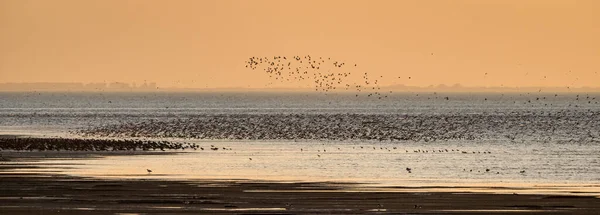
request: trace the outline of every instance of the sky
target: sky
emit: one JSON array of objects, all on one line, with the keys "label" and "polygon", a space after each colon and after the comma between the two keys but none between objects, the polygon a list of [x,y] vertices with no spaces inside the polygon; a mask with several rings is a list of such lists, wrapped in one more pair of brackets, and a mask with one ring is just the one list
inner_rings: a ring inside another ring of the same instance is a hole
[{"label": "sky", "polygon": [[[241,87],[264,88],[271,80],[263,73],[245,68],[244,61],[253,56],[283,56],[306,55],[328,57],[359,65],[354,70],[382,77],[381,85],[403,84],[411,86],[448,85],[458,84],[475,87],[539,87],[600,87],[600,1],[568,0],[392,0],[388,1],[316,0],[302,1],[266,0],[204,0],[104,0],[100,1],[84,0],[0,0],[0,82],[127,82],[132,83],[155,82],[162,87],[217,88]],[[280,87],[302,87],[292,82],[276,85]]]}]

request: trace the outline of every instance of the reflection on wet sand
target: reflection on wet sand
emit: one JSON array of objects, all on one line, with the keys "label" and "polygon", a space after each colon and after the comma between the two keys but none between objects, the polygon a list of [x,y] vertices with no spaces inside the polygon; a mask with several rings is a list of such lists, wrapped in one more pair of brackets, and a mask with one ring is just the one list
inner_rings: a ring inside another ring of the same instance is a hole
[{"label": "reflection on wet sand", "polygon": [[[224,151],[200,151],[184,153],[144,152],[1,152],[8,161],[0,162],[0,199],[3,203],[0,207],[0,214],[14,214],[36,211],[43,213],[79,214],[84,213],[138,214],[159,213],[208,213],[212,214],[255,213],[355,214],[360,213],[445,213],[449,214],[476,213],[593,213],[600,209],[597,184],[576,183],[566,184],[544,184],[533,177],[528,182],[504,181],[490,184],[490,178],[455,179],[444,183],[427,173],[440,171],[423,167],[438,162],[437,158],[447,160],[464,157],[462,153],[434,155],[423,157],[423,153],[412,153],[412,146],[405,145],[395,153],[380,149],[390,146],[369,144],[369,149],[376,148],[376,153],[369,154],[363,149],[360,153],[348,154],[353,145],[344,144],[324,146],[318,143],[304,143],[300,145],[283,147],[285,143],[269,142],[258,143],[222,142],[198,142],[199,146],[208,145],[233,149]],[[365,170],[364,175],[350,175],[344,169],[357,167],[343,164],[348,162],[365,163],[366,169],[381,166],[371,173]],[[389,164],[402,158],[397,173],[385,174],[392,172]],[[404,169],[408,160],[420,161],[410,164],[414,173],[408,174]],[[495,151],[491,156],[498,156],[502,159],[511,153]],[[367,174],[376,174],[385,180],[367,182],[373,176]],[[302,164],[322,168],[317,170],[295,165]],[[331,182],[316,183],[314,178],[321,178]],[[469,154],[470,158],[482,158],[483,154]],[[313,157],[317,152],[324,155],[320,160]],[[305,151],[301,155],[296,147],[302,147]],[[348,160],[349,157],[364,159],[359,161]],[[198,169],[188,168],[198,166],[211,167]],[[152,168],[153,173],[147,173],[145,168]],[[348,176],[355,176],[344,180],[336,180]],[[250,155],[255,158],[251,161],[247,159]],[[524,177],[515,172],[513,176]],[[303,178],[298,175],[309,173]],[[280,175],[290,175],[286,179]],[[127,174],[115,174],[120,171]],[[486,151],[482,149],[468,149]]]},{"label": "reflection on wet sand", "polygon": [[[493,192],[511,193],[516,192],[580,195],[598,195],[597,173],[600,166],[587,164],[597,163],[600,146],[550,144],[506,145],[501,142],[483,141],[476,145],[453,142],[438,143],[434,146],[404,142],[326,142],[311,141],[299,142],[255,141],[196,141],[192,143],[206,150],[170,150],[166,152],[141,151],[131,152],[75,152],[35,152],[45,159],[36,161],[37,168],[28,167],[15,169],[10,171],[34,172],[59,171],[64,174],[87,177],[138,179],[193,180],[246,179],[258,181],[334,181],[355,183],[374,184],[381,187],[395,187],[405,189],[424,187],[431,189],[443,188],[450,192],[456,191]],[[25,157],[26,152],[13,152]],[[68,159],[60,159],[61,156],[72,156]],[[27,162],[22,159],[13,162]],[[4,152],[5,157],[11,155]],[[207,150],[213,148],[220,150]],[[487,189],[491,187],[500,189]]]}]

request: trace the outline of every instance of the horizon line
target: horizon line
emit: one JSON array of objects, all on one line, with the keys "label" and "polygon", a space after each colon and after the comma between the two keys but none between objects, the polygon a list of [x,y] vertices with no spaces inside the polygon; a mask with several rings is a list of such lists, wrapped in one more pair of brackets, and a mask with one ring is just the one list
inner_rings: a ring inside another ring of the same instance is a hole
[{"label": "horizon line", "polygon": [[[157,86],[154,82],[137,85],[124,82],[91,82],[87,83],[79,82],[4,82],[0,84],[0,92],[104,92],[216,92],[220,91],[225,92],[239,91],[246,92],[306,92],[329,93],[340,93],[349,92],[342,89],[326,91],[315,91],[314,88],[304,87],[275,87],[271,88],[259,87],[191,87],[163,87]],[[444,92],[547,92],[600,92],[600,87],[582,86],[578,87],[564,86],[527,86],[523,87],[507,86],[464,86],[460,84],[447,85],[443,84],[424,86],[413,86],[401,84],[378,86],[379,90],[364,89],[363,92],[389,91],[408,92],[433,92],[437,91]],[[91,87],[89,86],[103,84],[100,86]],[[46,86],[30,86],[38,84]],[[69,90],[69,85],[74,88]],[[353,90],[352,93],[358,93]],[[110,84],[119,85],[114,86]]]}]

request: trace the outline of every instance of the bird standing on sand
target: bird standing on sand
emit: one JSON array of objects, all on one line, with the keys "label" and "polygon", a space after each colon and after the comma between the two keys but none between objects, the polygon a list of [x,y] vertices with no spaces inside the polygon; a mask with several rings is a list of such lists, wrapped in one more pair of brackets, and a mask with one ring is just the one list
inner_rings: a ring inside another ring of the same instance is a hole
[{"label": "bird standing on sand", "polygon": [[152,170],[148,169],[147,170],[148,174],[152,173]]}]

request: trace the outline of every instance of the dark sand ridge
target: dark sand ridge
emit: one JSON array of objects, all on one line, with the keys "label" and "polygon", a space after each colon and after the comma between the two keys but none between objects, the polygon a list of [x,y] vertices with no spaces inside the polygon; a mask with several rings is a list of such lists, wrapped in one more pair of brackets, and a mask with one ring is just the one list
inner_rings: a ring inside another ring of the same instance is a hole
[{"label": "dark sand ridge", "polygon": [[[361,187],[361,184],[321,183],[283,183],[240,180],[214,181],[172,181],[150,180],[106,180],[68,176],[49,173],[40,174],[21,172],[25,168],[47,168],[43,166],[33,166],[32,163],[49,158],[81,158],[110,155],[134,155],[142,152],[2,152],[7,161],[0,161],[0,214],[116,214],[123,213],[146,214],[243,214],[260,213],[283,214],[363,214],[368,213],[387,214],[407,213],[456,214],[524,213],[529,214],[596,214],[600,207],[600,199],[592,197],[578,196],[522,195],[437,192],[415,192],[402,188],[384,192],[374,191],[352,192],[353,188]],[[20,173],[10,171],[19,168]]]},{"label": "dark sand ridge", "polygon": [[61,138],[39,137],[0,136],[0,151],[5,150],[28,151],[98,151],[134,151],[138,150],[147,151],[154,151],[158,150],[163,151],[167,150],[190,149],[196,150],[199,148],[205,150],[197,145],[192,143],[165,141],[139,140],[125,139],[100,139],[78,138]]}]

